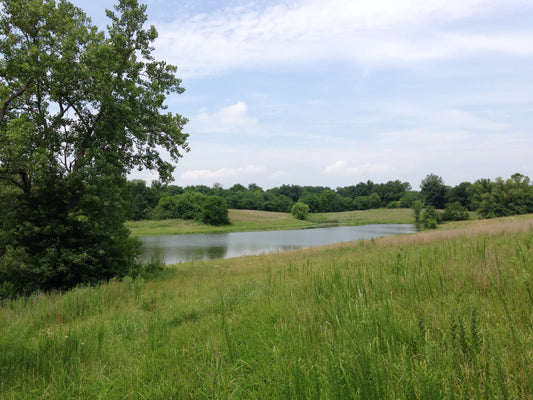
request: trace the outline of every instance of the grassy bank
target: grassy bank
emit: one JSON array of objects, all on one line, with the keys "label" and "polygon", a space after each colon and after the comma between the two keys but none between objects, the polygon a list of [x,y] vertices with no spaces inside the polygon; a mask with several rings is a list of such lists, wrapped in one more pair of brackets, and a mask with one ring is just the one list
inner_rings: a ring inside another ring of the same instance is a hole
[{"label": "grassy bank", "polygon": [[63,294],[42,295],[5,303],[0,309],[0,399],[281,399],[533,399],[533,215],[528,217],[466,223],[438,231],[254,257],[182,264],[166,269],[157,279],[114,282],[93,288],[82,288]]},{"label": "grassy bank", "polygon": [[333,213],[322,213],[310,214],[306,221],[297,220],[289,213],[285,213],[231,209],[228,214],[232,225],[222,226],[210,226],[199,222],[188,220],[135,221],[128,222],[127,226],[134,236],[146,236],[201,233],[213,233],[247,231],[276,230],[309,228],[325,224],[350,225],[359,225],[381,223],[414,223],[413,211],[409,209],[382,209]]}]

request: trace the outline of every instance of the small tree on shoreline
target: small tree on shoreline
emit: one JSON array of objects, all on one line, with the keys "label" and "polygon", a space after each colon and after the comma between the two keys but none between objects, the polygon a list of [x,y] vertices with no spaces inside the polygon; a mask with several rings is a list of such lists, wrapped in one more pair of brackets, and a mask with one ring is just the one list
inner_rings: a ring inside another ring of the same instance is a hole
[{"label": "small tree on shoreline", "polygon": [[423,215],[422,217],[422,221],[424,225],[425,228],[430,229],[436,229],[439,221],[439,217],[436,210],[434,206],[428,206],[425,210]]},{"label": "small tree on shoreline", "polygon": [[307,218],[309,211],[309,207],[307,204],[300,202],[296,202],[293,206],[291,210],[292,215],[297,219],[301,220],[305,220]]},{"label": "small tree on shoreline", "polygon": [[424,206],[422,202],[418,200],[415,200],[413,203],[413,209],[414,213],[415,223],[420,223],[421,210],[422,210]]}]

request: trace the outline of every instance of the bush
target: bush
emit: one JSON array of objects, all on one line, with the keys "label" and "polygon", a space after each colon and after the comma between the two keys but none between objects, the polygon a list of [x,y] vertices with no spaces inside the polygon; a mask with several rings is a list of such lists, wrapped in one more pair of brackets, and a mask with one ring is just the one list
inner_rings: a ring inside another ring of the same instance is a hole
[{"label": "bush", "polygon": [[226,225],[230,223],[228,216],[228,209],[226,203],[224,199],[218,196],[209,196],[204,199],[202,206],[202,209],[200,213],[200,219],[202,223],[213,225]]},{"label": "bush", "polygon": [[419,200],[419,193],[415,192],[406,192],[401,196],[400,201],[400,207],[405,208],[412,208],[414,203],[418,200]]},{"label": "bush", "polygon": [[356,210],[366,210],[370,208],[369,196],[357,196],[352,202],[352,208]]},{"label": "bush", "polygon": [[412,205],[413,210],[414,214],[415,221],[417,224],[420,223],[421,213],[422,208],[423,210],[423,204],[421,201],[417,200],[415,200]]},{"label": "bush", "polygon": [[438,225],[437,220],[434,218],[428,218],[424,220],[424,227],[427,229],[436,229]]},{"label": "bush", "polygon": [[274,196],[271,200],[264,202],[264,211],[283,212],[290,212],[293,203],[292,199],[285,195]]},{"label": "bush", "polygon": [[425,211],[422,217],[422,221],[425,228],[428,229],[436,229],[440,218],[437,212],[436,211],[435,207],[431,206],[428,206]]},{"label": "bush", "polygon": [[178,196],[163,196],[159,201],[156,207],[152,212],[151,215],[153,219],[163,219],[182,218],[179,214],[178,205]]},{"label": "bush", "polygon": [[218,196],[207,196],[199,192],[186,192],[180,195],[166,196],[161,198],[157,206],[152,213],[152,218],[157,219],[177,218],[184,219],[195,220],[212,225],[220,225],[229,224],[228,211],[225,199]]},{"label": "bush", "polygon": [[398,199],[398,201],[391,201],[387,204],[387,208],[392,209],[396,209],[401,207],[401,203]]},{"label": "bush", "polygon": [[458,202],[452,203],[447,203],[442,217],[444,221],[453,221],[468,220],[470,217],[468,210]]},{"label": "bush", "polygon": [[309,211],[309,207],[307,204],[300,202],[296,202],[293,206],[291,210],[292,215],[297,219],[301,220],[305,220],[307,218]]},{"label": "bush", "polygon": [[3,215],[3,231],[0,237],[0,291],[2,297],[31,293],[36,291],[61,290],[69,289],[81,284],[93,284],[113,278],[126,276],[137,268],[136,258],[140,251],[140,240],[129,237],[129,232],[124,226],[126,206],[122,199],[122,190],[124,186],[121,178],[101,177],[96,180],[76,180],[60,181],[51,176],[48,180],[49,185],[36,188],[31,203]]}]

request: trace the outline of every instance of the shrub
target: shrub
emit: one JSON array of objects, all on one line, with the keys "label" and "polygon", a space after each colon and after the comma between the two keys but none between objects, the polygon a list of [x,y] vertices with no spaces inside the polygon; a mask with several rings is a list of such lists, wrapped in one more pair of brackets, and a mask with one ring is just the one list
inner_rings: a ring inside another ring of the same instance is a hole
[{"label": "shrub", "polygon": [[309,207],[307,204],[300,202],[296,202],[293,206],[291,210],[292,215],[297,219],[301,220],[305,220],[307,218],[309,211]]},{"label": "shrub", "polygon": [[443,215],[443,220],[448,221],[453,221],[468,220],[470,216],[467,209],[458,202],[452,203],[447,203]]},{"label": "shrub", "polygon": [[28,294],[36,291],[65,290],[80,284],[94,284],[116,277],[124,277],[137,267],[136,258],[140,251],[140,240],[129,237],[129,232],[124,226],[125,214],[127,207],[123,199],[124,181],[122,177],[102,176],[97,178],[73,176],[68,179],[61,179],[51,176],[45,181],[49,184],[35,187],[29,204],[23,204],[11,212],[2,214],[2,231],[0,235],[0,283],[2,296],[11,296],[15,294]]},{"label": "shrub", "polygon": [[392,209],[396,209],[401,207],[401,203],[398,199],[398,201],[391,201],[387,204],[387,208]]},{"label": "shrub", "polygon": [[422,208],[423,210],[423,204],[421,201],[417,200],[415,200],[412,205],[412,209],[413,207],[415,221],[417,224],[420,223],[421,213]]},{"label": "shrub", "polygon": [[202,206],[202,209],[200,213],[200,219],[202,223],[213,225],[225,225],[230,223],[228,216],[228,209],[226,203],[224,199],[218,196],[209,196],[204,199]]},{"label": "shrub", "polygon": [[164,219],[177,218],[181,218],[178,212],[178,200],[177,196],[163,196],[159,201],[156,208],[152,212],[152,217],[155,219]]},{"label": "shrub", "polygon": [[180,195],[166,196],[161,198],[157,206],[152,213],[152,217],[156,219],[176,218],[187,219],[193,219],[211,225],[223,225],[229,223],[228,210],[225,199],[218,196],[207,196],[199,192],[186,192]]},{"label": "shrub", "polygon": [[425,228],[429,229],[433,229],[437,228],[437,225],[440,219],[434,206],[428,206],[425,211],[422,217],[422,221]]},{"label": "shrub", "polygon": [[356,210],[366,210],[370,208],[369,196],[357,196],[352,202],[352,208]]}]

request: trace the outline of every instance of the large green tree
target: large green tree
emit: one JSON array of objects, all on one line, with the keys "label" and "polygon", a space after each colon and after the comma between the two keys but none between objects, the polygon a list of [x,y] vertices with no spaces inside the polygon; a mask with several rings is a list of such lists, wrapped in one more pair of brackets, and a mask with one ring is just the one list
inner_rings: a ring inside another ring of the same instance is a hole
[{"label": "large green tree", "polygon": [[[152,57],[152,44],[158,35],[154,27],[145,28],[146,8],[135,0],[120,0],[113,11],[106,10],[109,22],[106,32],[99,31],[79,8],[66,1],[40,0],[2,0],[0,10],[0,286],[4,291],[19,292],[71,287],[82,282],[94,282],[128,273],[135,265],[138,243],[130,238],[123,224],[125,216],[123,201],[126,187],[126,176],[134,167],[157,170],[163,183],[170,181],[174,163],[188,150],[187,135],[181,132],[187,119],[166,111],[165,99],[168,94],[183,92],[174,67]],[[159,149],[165,149],[170,160],[160,157]]]},{"label": "large green tree", "polygon": [[426,205],[434,206],[435,208],[442,209],[444,208],[446,203],[449,187],[445,185],[443,180],[440,176],[433,174],[429,174],[422,180],[420,186],[421,190],[420,192],[423,199]]}]

